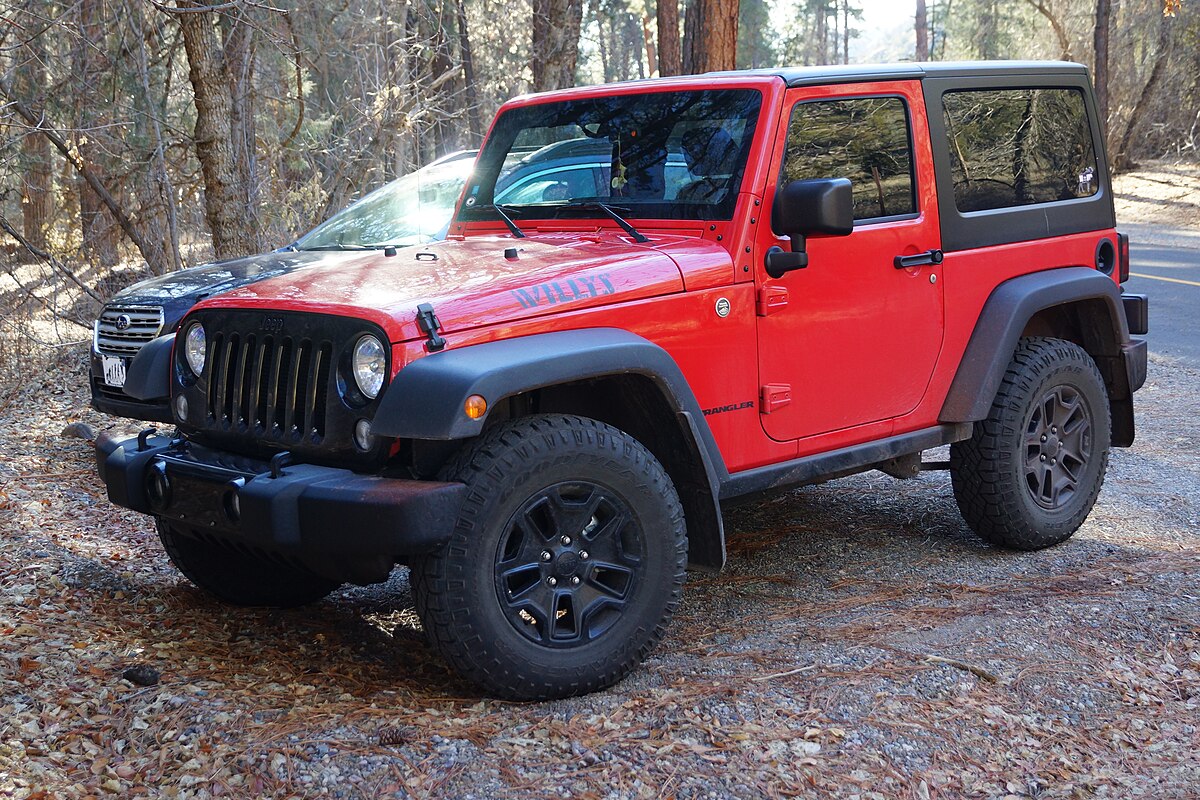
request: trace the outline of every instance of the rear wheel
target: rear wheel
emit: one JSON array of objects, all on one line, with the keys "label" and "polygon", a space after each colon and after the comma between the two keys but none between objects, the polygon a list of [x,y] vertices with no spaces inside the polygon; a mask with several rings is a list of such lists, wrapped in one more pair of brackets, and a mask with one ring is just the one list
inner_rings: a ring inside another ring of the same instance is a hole
[{"label": "rear wheel", "polygon": [[966,521],[979,536],[996,545],[1031,551],[1057,544],[1069,538],[1088,516],[1102,487],[1110,447],[1111,423],[1109,404],[1103,379],[1089,354],[1073,342],[1048,338],[1022,338],[986,419],[976,424],[972,438],[951,446],[950,465],[955,498]]},{"label": "rear wheel", "polygon": [[157,517],[159,536],[172,563],[196,586],[230,604],[241,606],[295,607],[317,601],[341,584],[303,569],[199,539],[188,535],[172,522]]},{"label": "rear wheel", "polygon": [[439,551],[413,563],[413,583],[418,612],[433,644],[461,675],[500,696],[519,699],[546,699],[590,692],[615,683],[635,667],[661,638],[681,598],[687,551],[683,517],[676,491],[658,461],[641,444],[623,432],[595,420],[564,415],[527,417],[500,425],[462,453],[444,470],[443,479],[465,482],[469,488],[450,541]]}]

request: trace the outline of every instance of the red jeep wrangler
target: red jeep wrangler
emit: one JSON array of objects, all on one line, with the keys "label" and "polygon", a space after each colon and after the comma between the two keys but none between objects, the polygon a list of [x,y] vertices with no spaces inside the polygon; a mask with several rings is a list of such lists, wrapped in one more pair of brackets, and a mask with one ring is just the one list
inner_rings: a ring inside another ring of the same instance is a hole
[{"label": "red jeep wrangler", "polygon": [[[382,582],[397,563],[409,565],[418,613],[434,645],[460,673],[501,697],[548,698],[599,690],[626,675],[660,639],[680,599],[687,566],[718,569],[725,561],[721,501],[876,468],[901,478],[948,465],[962,515],[979,535],[1000,546],[1031,550],[1063,542],[1081,525],[1098,497],[1110,448],[1134,441],[1133,393],[1145,380],[1146,358],[1147,299],[1120,292],[1129,264],[1126,238],[1117,233],[1104,147],[1085,68],[1057,62],[778,69],[599,86],[514,99],[499,110],[443,243],[367,251],[333,269],[316,264],[203,301],[171,336],[147,344],[131,365],[125,391],[138,398],[168,398],[178,433],[97,443],[99,468],[113,503],[155,516],[167,554],[190,580],[227,602],[250,605],[296,605],[317,600],[340,584]],[[493,200],[497,181],[531,154],[568,147],[581,154],[507,204]],[[951,444],[949,464],[921,464],[922,450]]]}]

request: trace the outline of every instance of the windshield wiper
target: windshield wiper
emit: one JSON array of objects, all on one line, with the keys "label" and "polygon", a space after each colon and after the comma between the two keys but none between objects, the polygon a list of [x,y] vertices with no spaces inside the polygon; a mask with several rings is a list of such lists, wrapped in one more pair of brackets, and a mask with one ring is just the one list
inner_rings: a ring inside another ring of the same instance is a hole
[{"label": "windshield wiper", "polygon": [[517,214],[518,212],[510,206],[506,206],[499,204],[476,205],[472,210],[493,210],[501,218],[515,238],[526,238],[526,236],[511,218],[509,214]]},{"label": "windshield wiper", "polygon": [[585,210],[598,210],[604,213],[619,225],[623,229],[638,243],[644,243],[649,241],[648,237],[642,234],[616,212],[619,210],[626,213],[630,212],[628,208],[617,206],[612,206],[596,201],[579,201],[560,204],[555,206],[556,209]]}]

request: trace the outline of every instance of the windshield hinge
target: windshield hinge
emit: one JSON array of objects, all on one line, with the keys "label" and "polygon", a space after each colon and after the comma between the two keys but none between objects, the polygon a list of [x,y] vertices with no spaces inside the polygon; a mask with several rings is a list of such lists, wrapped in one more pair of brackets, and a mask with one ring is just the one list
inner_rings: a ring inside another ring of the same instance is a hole
[{"label": "windshield hinge", "polygon": [[436,332],[441,325],[431,304],[423,303],[418,305],[416,320],[419,326],[428,337],[428,341],[424,344],[426,351],[435,352],[443,350],[448,342]]}]

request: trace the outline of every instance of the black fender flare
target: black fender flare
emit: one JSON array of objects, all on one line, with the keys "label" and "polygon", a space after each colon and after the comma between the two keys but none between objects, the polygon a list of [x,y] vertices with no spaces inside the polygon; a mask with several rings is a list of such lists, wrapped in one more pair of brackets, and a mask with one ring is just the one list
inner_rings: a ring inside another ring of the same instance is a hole
[{"label": "black fender flare", "polygon": [[[625,374],[642,374],[655,381],[676,410],[691,413],[702,419],[700,407],[674,359],[661,347],[638,335],[618,328],[591,328],[531,335],[446,350],[422,357],[402,368],[386,391],[372,423],[374,433],[387,437],[438,440],[464,439],[480,435],[488,418],[471,419],[463,412],[465,401],[472,395],[483,396],[491,409],[503,397],[583,379]],[[715,443],[704,425],[705,449],[715,453]]]},{"label": "black fender flare", "polygon": [[[1051,308],[1083,301],[1100,301],[1106,308],[1107,323],[1098,326],[1087,349],[1100,366],[1110,384],[1108,390],[1113,401],[1114,444],[1131,443],[1133,427],[1131,394],[1141,385],[1130,373],[1126,358],[1131,342],[1119,289],[1111,277],[1087,267],[1067,267],[1028,274],[1007,280],[994,289],[985,303],[946,397],[939,418],[942,423],[974,422],[985,419],[1022,333],[1034,315]],[[1120,368],[1106,369],[1111,362],[1119,362]]]},{"label": "black fender flare", "polygon": [[170,382],[171,360],[175,335],[172,333],[155,338],[142,347],[130,363],[123,389],[126,394],[137,400],[150,401],[167,399],[170,394]]},{"label": "black fender flare", "polygon": [[492,410],[500,400],[517,394],[587,379],[634,374],[647,377],[656,385],[676,417],[692,458],[699,459],[704,478],[698,482],[703,497],[691,506],[688,523],[692,564],[717,569],[724,563],[724,535],[719,503],[721,485],[729,476],[698,402],[676,362],[663,348],[636,334],[618,328],[591,328],[532,335],[444,350],[421,358],[403,367],[386,389],[371,426],[376,435],[405,439],[462,440],[480,435],[488,418],[471,419],[463,412],[466,399],[473,395],[483,396]]}]

